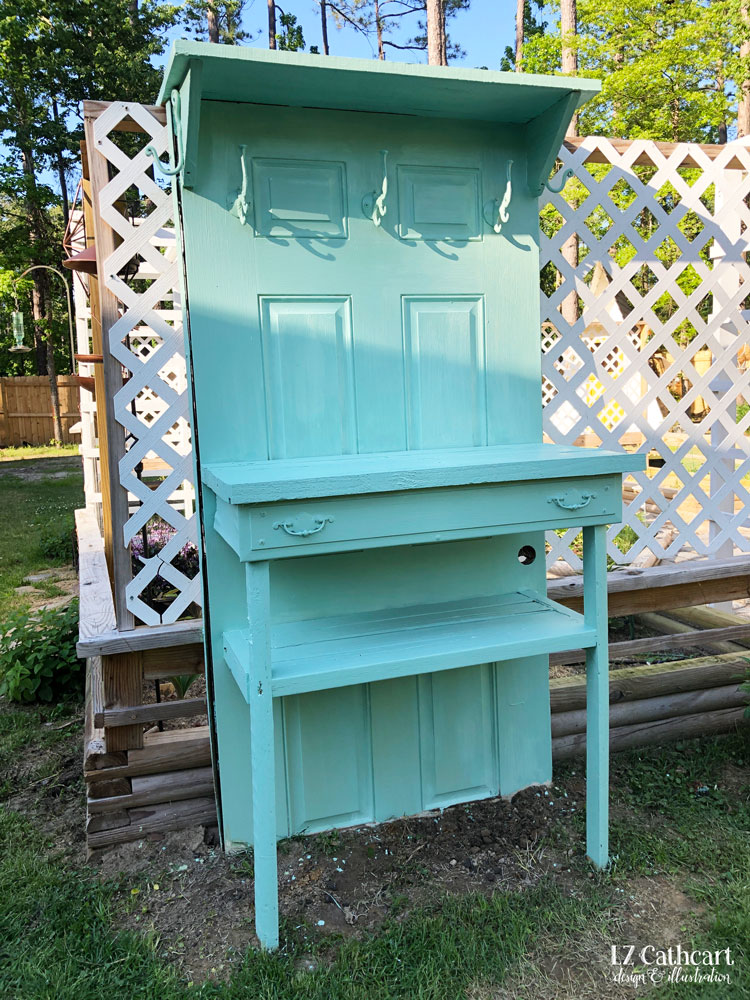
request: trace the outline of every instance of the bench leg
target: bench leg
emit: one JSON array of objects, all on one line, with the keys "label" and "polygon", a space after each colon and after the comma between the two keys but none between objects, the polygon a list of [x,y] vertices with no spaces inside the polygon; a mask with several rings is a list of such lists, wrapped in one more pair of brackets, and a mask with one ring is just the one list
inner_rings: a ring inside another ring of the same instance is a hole
[{"label": "bench leg", "polygon": [[273,704],[271,674],[269,571],[267,563],[247,563],[246,579],[248,615],[253,642],[252,656],[253,676],[250,693],[251,757],[253,820],[255,915],[256,932],[262,947],[267,950],[277,949],[279,941],[276,823],[276,806]]},{"label": "bench leg", "polygon": [[608,864],[609,725],[609,684],[606,558],[606,525],[583,528],[584,568],[584,616],[587,624],[596,628],[597,644],[586,651],[587,697],[586,766],[587,783],[586,802],[586,841],[588,858],[600,869]]}]

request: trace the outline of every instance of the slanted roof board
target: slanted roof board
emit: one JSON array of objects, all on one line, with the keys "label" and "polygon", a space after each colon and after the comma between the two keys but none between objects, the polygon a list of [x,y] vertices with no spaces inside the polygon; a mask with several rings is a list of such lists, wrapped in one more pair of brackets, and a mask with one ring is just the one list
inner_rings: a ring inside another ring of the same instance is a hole
[{"label": "slanted roof board", "polygon": [[549,76],[343,58],[274,51],[249,47],[225,46],[179,40],[172,47],[158,102],[163,104],[173,88],[182,84],[191,58],[202,61],[202,99],[336,110],[362,111],[519,124],[529,123],[572,93],[579,93],[578,107],[601,89],[598,80]]}]

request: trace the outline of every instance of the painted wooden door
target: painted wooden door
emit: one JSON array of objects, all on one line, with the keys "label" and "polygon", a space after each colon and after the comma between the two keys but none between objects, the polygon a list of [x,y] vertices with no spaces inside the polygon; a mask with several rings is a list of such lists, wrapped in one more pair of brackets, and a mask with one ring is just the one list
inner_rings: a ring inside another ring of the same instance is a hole
[{"label": "painted wooden door", "polygon": [[[222,384],[202,419],[202,450],[212,461],[275,458],[536,441],[541,437],[539,348],[527,329],[538,329],[535,201],[526,194],[524,155],[516,137],[496,126],[386,116],[215,104],[202,118],[200,186],[184,195],[194,237],[186,247],[189,266],[211,289],[191,304],[191,323],[205,332],[194,340],[196,378],[205,386]],[[283,762],[287,794],[278,802],[279,834],[389,818],[523,787],[550,778],[546,666],[541,661],[516,661],[285,699],[278,728],[277,758]],[[544,585],[543,557],[531,568],[518,564],[519,545],[532,541],[543,554],[543,539],[534,535],[297,559],[271,565],[272,611],[275,622],[434,600],[449,600]],[[232,680],[219,675],[217,705],[220,767],[241,788],[248,768],[246,722],[239,711],[220,707],[232,691]],[[223,802],[228,842],[241,840],[247,824],[248,800]],[[491,226],[505,189],[508,159],[514,159],[510,220],[499,236]],[[220,539],[208,539],[227,590],[243,586]],[[245,225],[231,211],[242,185],[241,145],[244,151],[250,209]],[[383,149],[387,151],[385,213],[378,227],[363,211],[383,189]],[[243,624],[215,607],[212,632]]]}]

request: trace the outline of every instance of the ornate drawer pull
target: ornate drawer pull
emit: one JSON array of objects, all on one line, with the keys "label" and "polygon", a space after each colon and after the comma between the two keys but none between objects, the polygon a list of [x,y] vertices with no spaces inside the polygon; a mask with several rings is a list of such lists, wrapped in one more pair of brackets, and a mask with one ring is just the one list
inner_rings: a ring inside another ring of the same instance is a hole
[{"label": "ornate drawer pull", "polygon": [[585,507],[596,497],[596,493],[590,492],[576,492],[571,490],[564,494],[548,497],[548,503],[554,503],[561,508],[572,511],[581,509]]},{"label": "ornate drawer pull", "polygon": [[273,524],[273,529],[282,529],[288,534],[294,536],[306,537],[318,533],[325,527],[326,523],[332,523],[334,519],[330,516],[313,516],[303,513],[291,520],[282,522],[278,521]]}]

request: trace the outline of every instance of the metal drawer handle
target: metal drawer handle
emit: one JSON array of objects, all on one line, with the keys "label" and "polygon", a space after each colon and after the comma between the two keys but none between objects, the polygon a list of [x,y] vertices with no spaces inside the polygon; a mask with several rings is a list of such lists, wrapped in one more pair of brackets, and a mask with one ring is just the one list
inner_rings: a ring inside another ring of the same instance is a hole
[{"label": "metal drawer handle", "polygon": [[585,507],[596,497],[596,493],[590,492],[581,492],[576,494],[573,490],[563,495],[552,496],[548,498],[548,503],[554,503],[561,508],[572,511],[581,509]]},{"label": "metal drawer handle", "polygon": [[282,529],[288,534],[294,536],[306,537],[318,533],[325,527],[326,523],[332,523],[334,519],[332,516],[315,517],[304,513],[288,521],[278,521],[273,524],[273,529]]}]

